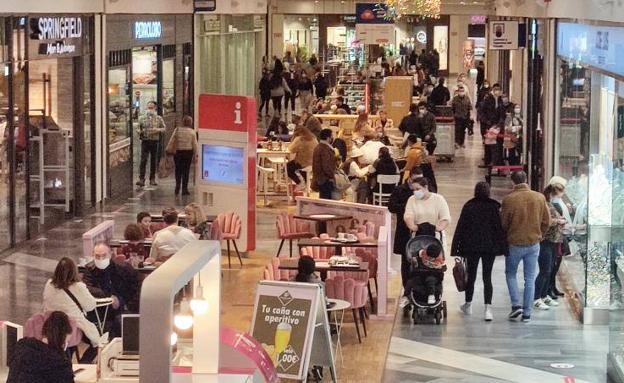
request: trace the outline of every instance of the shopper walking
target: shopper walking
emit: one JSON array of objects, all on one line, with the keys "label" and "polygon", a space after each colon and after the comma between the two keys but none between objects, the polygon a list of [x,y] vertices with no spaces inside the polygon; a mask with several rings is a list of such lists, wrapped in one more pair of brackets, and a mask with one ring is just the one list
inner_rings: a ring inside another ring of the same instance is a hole
[{"label": "shopper walking", "polygon": [[416,134],[424,143],[429,155],[433,155],[437,145],[437,141],[435,134],[437,126],[434,114],[427,110],[427,104],[422,100],[418,105],[418,115],[416,121]]},{"label": "shopper walking", "polygon": [[135,184],[141,187],[145,186],[145,178],[148,156],[150,159],[150,185],[155,186],[157,185],[155,178],[157,165],[158,153],[158,148],[162,134],[166,131],[166,126],[162,117],[158,115],[156,110],[157,104],[153,101],[149,101],[146,106],[146,110],[144,114],[139,117],[139,135],[141,142],[141,153],[139,179]]},{"label": "shopper walking", "polygon": [[186,115],[183,119],[183,125],[175,129],[167,148],[174,147],[175,177],[176,182],[175,193],[177,196],[181,191],[183,195],[189,195],[188,186],[190,170],[192,162],[197,159],[198,153],[198,146],[196,133],[193,127],[193,118]]},{"label": "shopper walking", "polygon": [[259,117],[262,116],[262,109],[265,108],[265,116],[268,115],[269,105],[271,97],[271,91],[270,76],[268,71],[264,70],[262,77],[259,84],[259,88],[261,101],[260,106],[258,112]]},{"label": "shopper walking", "polygon": [[290,71],[285,73],[285,79],[288,86],[286,90],[284,102],[285,113],[288,113],[289,105],[290,104],[291,111],[294,115],[295,109],[295,100],[298,95],[299,87],[299,76],[295,74],[295,73],[291,67]]},{"label": "shopper walking", "polygon": [[455,148],[465,148],[465,138],[466,130],[470,121],[470,114],[472,109],[472,105],[470,99],[466,94],[466,91],[463,85],[459,85],[457,94],[453,99],[451,103],[453,113],[455,122]]},{"label": "shopper walking", "polygon": [[298,82],[299,95],[302,109],[309,110],[310,105],[312,101],[313,95],[312,97],[313,89],[313,84],[311,80],[307,75],[306,71],[302,69],[301,73],[301,77],[299,83]]},{"label": "shopper walking", "polygon": [[274,115],[281,116],[282,110],[282,100],[286,92],[291,92],[286,81],[283,77],[282,72],[277,70],[277,66],[274,70],[270,80],[270,94],[273,106]]},{"label": "shopper walking", "polygon": [[491,126],[496,125],[500,122],[501,89],[499,84],[494,84],[490,92],[485,95],[481,104],[481,108],[479,112],[480,116],[480,128],[482,137],[485,137],[486,133]]},{"label": "shopper walking", "polygon": [[434,106],[442,105],[446,105],[449,101],[451,99],[450,95],[450,91],[448,89],[445,85],[445,78],[441,76],[438,80],[438,84],[433,90],[431,94],[428,99],[429,103]]},{"label": "shopper walking", "polygon": [[324,100],[327,96],[328,84],[324,76],[321,72],[319,72],[316,77],[314,83],[316,98]]},{"label": "shopper walking", "polygon": [[[512,307],[509,318],[514,319],[522,316],[522,322],[529,322],[531,318],[535,289],[536,272],[541,240],[550,226],[550,213],[544,197],[541,193],[530,190],[527,180],[527,174],[523,171],[515,171],[511,176],[514,186],[513,191],[503,199],[501,213],[502,224],[509,248],[506,260],[506,267],[505,271]],[[523,262],[524,278],[524,290],[523,299],[521,299],[517,281],[517,272],[520,262]]]},{"label": "shopper walking", "polygon": [[322,199],[332,199],[332,193],[335,183],[334,179],[336,170],[337,170],[335,152],[332,146],[333,137],[333,133],[331,129],[323,129],[320,134],[320,142],[314,150],[312,163],[313,171],[313,185],[319,192],[319,197]]},{"label": "shopper walking", "polygon": [[547,202],[551,220],[550,225],[544,236],[544,238],[540,244],[540,249],[538,261],[539,267],[539,273],[536,279],[535,286],[535,297],[534,308],[542,310],[547,310],[552,306],[557,306],[560,304],[549,295],[551,292],[551,278],[556,260],[559,255],[563,241],[563,228],[567,222],[556,208],[554,204],[560,201],[564,193],[564,188],[559,184],[550,184],[545,188],[543,193]]},{"label": "shopper walking", "polygon": [[462,209],[457,225],[453,239],[451,250],[451,255],[466,259],[468,277],[465,295],[465,302],[460,308],[464,314],[471,316],[475,282],[480,259],[482,263],[482,276],[484,288],[484,301],[485,305],[484,318],[487,322],[493,320],[491,307],[492,303],[493,289],[491,276],[495,258],[506,253],[506,244],[505,233],[502,227],[500,213],[500,203],[490,198],[490,185],[486,182],[480,182],[475,185],[474,198],[468,201]]}]

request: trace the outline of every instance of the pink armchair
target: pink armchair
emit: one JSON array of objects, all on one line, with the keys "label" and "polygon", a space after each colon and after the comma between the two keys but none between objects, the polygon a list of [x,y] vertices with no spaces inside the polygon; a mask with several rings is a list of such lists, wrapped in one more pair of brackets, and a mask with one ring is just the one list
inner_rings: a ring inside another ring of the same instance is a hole
[{"label": "pink armchair", "polygon": [[[26,322],[24,326],[24,337],[28,337],[35,338],[39,340],[43,338],[42,332],[43,324],[52,312],[46,312],[44,313],[37,313],[30,317]],[[68,344],[68,348],[71,352],[76,354],[77,360],[79,360],[78,347],[83,337],[83,333],[78,327],[75,321],[71,318],[69,318],[70,324],[72,331]]]},{"label": "pink armchair", "polygon": [[280,262],[280,258],[273,258],[270,264],[265,267],[264,274],[264,280],[277,280],[288,281],[297,274],[296,270],[279,270]]},{"label": "pink armchair", "polygon": [[364,332],[364,336],[367,336],[365,317],[366,316],[365,307],[367,300],[366,285],[364,282],[355,280],[350,278],[345,279],[343,276],[339,275],[325,280],[325,290],[328,298],[345,300],[351,304],[352,312],[355,324],[359,342],[361,343],[361,338],[359,326],[359,321],[362,324]]},{"label": "pink armchair", "polygon": [[310,228],[310,224],[294,218],[293,214],[283,213],[277,216],[276,225],[278,233],[278,237],[281,241],[276,257],[279,257],[285,240],[289,240],[290,253],[290,257],[292,257],[292,243],[293,239],[310,238],[314,236]]},{"label": "pink armchair", "polygon": [[241,256],[236,244],[236,240],[240,238],[242,223],[240,217],[233,212],[226,212],[218,215],[216,220],[213,223],[211,230],[211,235],[214,239],[221,240],[225,240],[227,244],[228,262],[229,269],[231,266],[231,261],[230,240],[233,244],[242,269],[243,264]]}]

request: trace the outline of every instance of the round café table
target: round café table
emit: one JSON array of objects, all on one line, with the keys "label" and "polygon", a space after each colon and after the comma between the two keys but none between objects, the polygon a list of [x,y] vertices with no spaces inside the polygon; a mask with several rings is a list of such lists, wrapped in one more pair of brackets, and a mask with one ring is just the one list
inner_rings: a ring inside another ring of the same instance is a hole
[{"label": "round caf\u00e9 table", "polygon": [[334,324],[336,326],[337,332],[336,350],[340,355],[341,367],[343,363],[343,357],[341,343],[341,331],[343,323],[345,310],[350,308],[351,304],[346,301],[338,299],[327,299],[327,303],[335,303],[333,306],[327,309],[328,314],[333,312]]}]

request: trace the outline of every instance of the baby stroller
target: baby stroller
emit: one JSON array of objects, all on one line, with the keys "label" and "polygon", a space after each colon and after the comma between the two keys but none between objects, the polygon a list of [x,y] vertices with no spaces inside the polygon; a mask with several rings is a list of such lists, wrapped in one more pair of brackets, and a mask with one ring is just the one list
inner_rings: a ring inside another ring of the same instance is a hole
[{"label": "baby stroller", "polygon": [[[447,302],[442,300],[442,285],[443,275],[436,287],[435,302],[429,304],[427,295],[417,294],[412,290],[408,296],[410,303],[410,307],[412,311],[412,318],[415,324],[429,320],[434,319],[436,324],[440,324],[443,318],[447,318]],[[420,250],[425,249],[432,243],[436,243],[443,248],[440,240],[432,236],[424,235],[413,237],[407,244],[406,253],[409,258],[413,260],[410,272],[411,278],[417,273],[420,268],[424,268],[419,259],[419,254]],[[446,269],[445,265],[441,273],[443,274]],[[443,249],[441,255],[444,255]]]}]

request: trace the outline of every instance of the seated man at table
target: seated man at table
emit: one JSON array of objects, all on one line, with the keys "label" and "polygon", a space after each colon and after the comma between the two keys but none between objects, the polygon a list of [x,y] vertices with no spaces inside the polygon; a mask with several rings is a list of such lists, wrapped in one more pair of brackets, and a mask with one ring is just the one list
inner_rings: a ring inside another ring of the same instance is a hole
[{"label": "seated man at table", "polygon": [[166,226],[166,227],[155,233],[151,248],[150,257],[152,261],[162,263],[168,259],[189,242],[196,240],[194,233],[191,230],[178,226],[178,214],[175,208],[170,208],[163,210],[163,220]]},{"label": "seated man at table", "polygon": [[[93,261],[86,265],[83,280],[91,294],[96,298],[111,298],[113,302],[108,311],[107,324],[106,328],[110,328],[111,337],[120,336],[120,317],[123,312],[138,312],[138,292],[139,288],[137,271],[132,268],[129,264],[111,262],[112,251],[106,244],[100,243],[93,250]],[[88,318],[93,321],[95,318]]]}]

